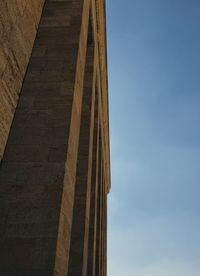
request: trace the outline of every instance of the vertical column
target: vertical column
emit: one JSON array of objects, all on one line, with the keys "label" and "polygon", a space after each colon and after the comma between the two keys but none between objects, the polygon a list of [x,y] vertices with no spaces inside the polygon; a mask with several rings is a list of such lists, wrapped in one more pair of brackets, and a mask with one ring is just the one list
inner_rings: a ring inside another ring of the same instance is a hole
[{"label": "vertical column", "polygon": [[106,262],[107,254],[107,243],[106,238],[107,232],[107,213],[106,215],[107,209],[107,194],[105,182],[104,165],[102,146],[101,142],[100,141],[101,153],[101,158],[99,161],[100,163],[99,168],[100,172],[99,176],[98,193],[98,198],[97,219],[97,227],[96,248],[96,261],[95,274],[93,275],[105,276],[107,272]]},{"label": "vertical column", "polygon": [[97,179],[98,171],[98,120],[98,99],[97,88],[96,86],[95,107],[95,111],[94,132],[93,153],[92,172],[91,187],[90,208],[90,218],[89,223],[90,225],[89,230],[88,251],[88,260],[87,275],[95,275],[93,271],[95,266],[95,258],[96,238],[96,223],[97,203],[98,183],[98,177]]},{"label": "vertical column", "polygon": [[92,164],[93,143],[94,125],[94,115],[95,99],[94,78],[94,48],[93,37],[92,22],[90,21],[88,32],[87,52],[85,70],[84,85],[81,120],[79,143],[76,178],[75,193],[72,227],[68,274],[72,276],[81,275],[87,275],[88,238],[89,234],[89,221],[90,199],[91,186]]},{"label": "vertical column", "polygon": [[97,227],[96,234],[96,251],[95,255],[96,259],[95,264],[95,276],[100,276],[100,268],[101,262],[100,263],[101,252],[101,213],[102,211],[101,206],[102,196],[101,198],[102,192],[102,143],[101,129],[100,124],[100,117],[99,120],[99,137],[98,146],[99,150],[98,167],[98,187],[97,206],[97,214],[96,229]]},{"label": "vertical column", "polygon": [[[60,275],[67,275],[70,251],[71,227],[73,212],[74,198],[74,194],[76,179],[77,161],[79,141],[81,118],[81,114],[83,94],[84,77],[86,60],[87,45],[92,42],[91,32],[88,33],[89,16],[90,6],[90,0],[76,0],[72,1],[64,0],[72,4],[74,8],[71,12],[73,19],[72,32],[76,32],[71,37],[66,34],[65,38],[70,41],[75,41],[77,35],[76,30],[80,27],[79,23],[81,22],[81,28],[78,36],[79,40],[79,48],[76,66],[76,77],[74,82],[73,99],[73,103],[71,115],[70,129],[69,133],[67,157],[65,165],[64,184],[62,192],[62,196],[60,212],[56,250],[56,256],[54,273]],[[69,78],[71,78],[71,66],[69,66]],[[72,44],[70,49],[74,49]],[[53,1],[57,2],[57,0],[48,0]],[[83,8],[80,10],[80,6]]]},{"label": "vertical column", "polygon": [[[69,201],[65,216],[63,220],[64,228],[63,235],[66,240],[58,238],[63,242],[65,250],[57,252],[58,234],[58,227],[61,215],[61,202],[66,172],[66,158],[68,166],[76,162],[77,145],[75,136],[73,144],[73,155],[70,159],[66,156],[72,144],[68,143],[71,131],[71,118],[74,113],[77,119],[75,126],[78,135],[80,126],[79,121],[78,104],[82,98],[83,74],[80,70],[77,78],[77,67],[81,68],[80,63],[85,65],[85,55],[86,41],[81,40],[81,63],[78,59],[80,50],[80,37],[82,33],[82,13],[87,19],[87,9],[83,9],[83,4],[90,1],[50,1],[45,2],[40,24],[22,89],[21,94],[12,125],[0,171],[0,273],[11,276],[16,275],[53,276],[56,256],[59,256],[59,264],[56,270],[57,275],[65,275],[68,252],[73,201]],[[67,182],[67,196],[73,198],[74,192],[73,188],[74,182],[72,181],[70,188]],[[79,92],[78,97],[74,98],[74,89]],[[71,178],[75,179],[75,172],[71,170]]]}]

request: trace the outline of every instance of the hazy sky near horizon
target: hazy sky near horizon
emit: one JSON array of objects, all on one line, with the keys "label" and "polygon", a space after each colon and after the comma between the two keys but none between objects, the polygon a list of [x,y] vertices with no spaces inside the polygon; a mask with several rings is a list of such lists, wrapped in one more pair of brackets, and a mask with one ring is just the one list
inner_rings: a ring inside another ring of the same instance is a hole
[{"label": "hazy sky near horizon", "polygon": [[200,270],[200,30],[200,0],[107,0],[107,27],[109,86],[110,122],[111,168],[112,185],[109,197],[108,236],[108,276],[200,276]]}]

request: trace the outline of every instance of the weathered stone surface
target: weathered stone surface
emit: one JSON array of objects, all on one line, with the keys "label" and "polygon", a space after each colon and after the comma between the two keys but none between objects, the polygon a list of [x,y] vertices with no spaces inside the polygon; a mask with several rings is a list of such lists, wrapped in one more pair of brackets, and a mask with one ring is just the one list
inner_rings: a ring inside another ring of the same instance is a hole
[{"label": "weathered stone surface", "polygon": [[14,114],[23,80],[31,53],[41,13],[44,0],[13,0],[9,1],[3,0],[0,3],[0,55],[0,161],[2,158]]}]

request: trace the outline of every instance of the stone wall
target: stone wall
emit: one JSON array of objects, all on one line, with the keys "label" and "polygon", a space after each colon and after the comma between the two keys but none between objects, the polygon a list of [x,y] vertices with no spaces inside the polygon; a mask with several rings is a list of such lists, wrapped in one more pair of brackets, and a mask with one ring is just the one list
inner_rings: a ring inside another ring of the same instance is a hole
[{"label": "stone wall", "polygon": [[7,140],[10,128],[17,103],[23,80],[32,49],[38,25],[40,18],[44,0],[1,0],[0,3],[0,161],[1,161]]},{"label": "stone wall", "polygon": [[[25,77],[23,78],[28,59],[20,59],[22,52],[16,47],[12,48],[7,56],[9,61],[13,56],[13,63],[17,65],[13,78],[11,72],[6,75],[10,85],[10,91],[16,94],[16,82],[20,86],[23,80],[23,84],[0,168],[0,275],[19,276],[61,276],[65,275],[70,276],[106,276],[107,193],[110,186],[109,146],[107,91],[107,80],[105,30],[104,0],[46,0]],[[32,31],[33,26],[31,22],[23,41],[27,44],[23,49],[33,46],[28,41],[28,36]],[[4,101],[12,93],[8,92],[2,99],[2,116],[8,113]],[[16,0],[4,0],[0,6],[8,10],[8,4],[12,3],[11,7]],[[35,4],[36,0],[26,0],[28,7],[30,3]],[[20,42],[20,35],[17,34],[16,42]],[[27,28],[24,26],[19,32],[21,34]],[[8,12],[4,19],[9,23]],[[2,77],[3,88],[7,84]],[[19,55],[13,54],[14,48]],[[13,109],[13,113],[17,100],[17,95]],[[17,72],[22,79],[17,79]],[[18,6],[23,0],[18,0]],[[10,41],[7,45],[14,45]],[[12,91],[11,84],[15,85]],[[10,34],[10,40],[14,39]],[[9,34],[8,30],[3,33]],[[6,23],[4,29],[8,27]]]}]

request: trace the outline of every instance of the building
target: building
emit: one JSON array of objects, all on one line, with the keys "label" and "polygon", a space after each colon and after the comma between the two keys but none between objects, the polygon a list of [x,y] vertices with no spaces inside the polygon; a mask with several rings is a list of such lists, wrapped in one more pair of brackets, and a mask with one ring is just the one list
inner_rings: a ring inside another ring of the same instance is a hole
[{"label": "building", "polygon": [[107,194],[110,188],[110,171],[107,78],[105,18],[105,5],[104,0],[1,0],[0,6],[0,141],[0,276],[51,276],[106,275],[107,229]]}]

